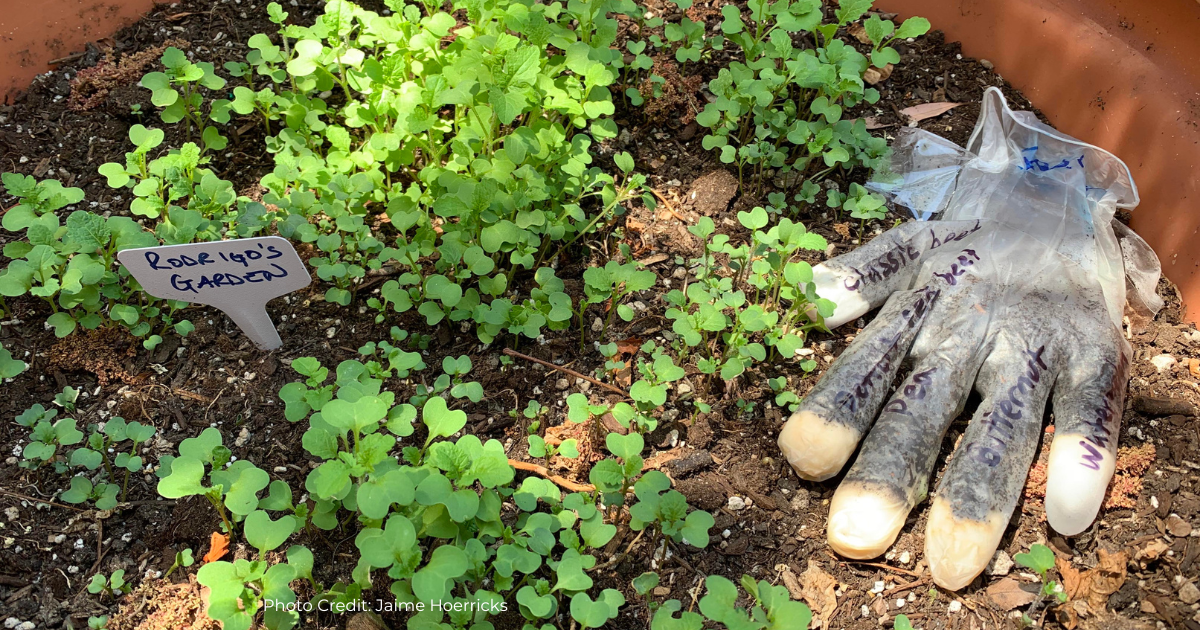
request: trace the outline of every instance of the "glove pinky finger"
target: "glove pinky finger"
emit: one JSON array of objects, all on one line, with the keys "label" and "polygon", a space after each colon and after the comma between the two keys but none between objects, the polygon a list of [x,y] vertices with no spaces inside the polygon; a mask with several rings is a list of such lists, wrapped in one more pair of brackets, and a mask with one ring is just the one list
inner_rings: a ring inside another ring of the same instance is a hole
[{"label": "glove pinky finger", "polygon": [[1074,367],[1062,375],[1054,393],[1053,404],[1056,420],[1056,429],[1049,456],[1045,505],[1047,520],[1054,530],[1064,535],[1076,535],[1087,529],[1096,517],[1103,503],[1106,490],[1115,470],[1117,443],[1129,366],[1128,353],[1120,352],[1116,360],[1084,359],[1073,362]]}]

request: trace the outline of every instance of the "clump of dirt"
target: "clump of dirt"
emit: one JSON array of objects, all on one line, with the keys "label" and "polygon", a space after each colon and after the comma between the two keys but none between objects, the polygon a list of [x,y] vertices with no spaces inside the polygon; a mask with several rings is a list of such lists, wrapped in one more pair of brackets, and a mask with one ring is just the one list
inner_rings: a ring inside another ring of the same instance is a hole
[{"label": "clump of dirt", "polygon": [[703,81],[702,76],[691,74],[681,74],[679,64],[663,55],[656,55],[653,59],[652,73],[661,77],[664,81],[656,82],[647,77],[638,88],[645,99],[645,103],[642,109],[647,121],[652,124],[662,124],[670,120],[673,126],[685,126],[693,122],[703,107],[697,96]]},{"label": "clump of dirt", "polygon": [[71,81],[67,107],[73,111],[82,112],[96,108],[105,101],[112,90],[138,82],[151,64],[157,62],[164,50],[169,47],[184,49],[190,48],[190,43],[182,40],[172,39],[161,44],[135,53],[123,55],[119,62],[114,63],[114,56],[111,50],[106,53],[104,58],[94,67],[81,69]]},{"label": "clump of dirt", "polygon": [[98,384],[103,386],[115,380],[130,384],[137,382],[137,378],[127,370],[125,362],[137,355],[138,347],[137,341],[122,328],[115,326],[105,326],[99,328],[63,338],[53,345],[49,354],[48,369],[70,372],[82,369],[96,376]]},{"label": "clump of dirt", "polygon": [[111,617],[107,626],[111,630],[219,630],[221,625],[203,613],[203,602],[202,589],[196,581],[195,575],[189,575],[187,581],[174,583],[164,579],[153,578],[145,580],[123,598],[117,613]]},{"label": "clump of dirt", "polygon": [[[1152,466],[1156,460],[1157,449],[1150,442],[1138,445],[1120,447],[1116,456],[1114,477],[1107,490],[1101,509],[1102,513],[1119,508],[1134,509],[1142,489],[1144,475]],[[1044,501],[1046,490],[1049,453],[1051,441],[1047,439],[1042,442],[1034,465],[1029,472],[1024,490],[1025,501],[1023,505],[1025,513],[1037,516],[1041,521],[1045,521]]]}]

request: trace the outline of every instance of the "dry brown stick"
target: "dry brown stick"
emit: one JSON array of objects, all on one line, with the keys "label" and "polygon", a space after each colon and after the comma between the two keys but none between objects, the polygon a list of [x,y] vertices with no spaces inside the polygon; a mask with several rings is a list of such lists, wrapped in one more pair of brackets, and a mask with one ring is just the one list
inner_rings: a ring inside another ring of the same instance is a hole
[{"label": "dry brown stick", "polygon": [[77,59],[82,58],[87,52],[76,52],[63,57],[51,60],[47,62],[47,65],[56,65],[62,63],[73,61]]},{"label": "dry brown stick", "polygon": [[625,551],[615,555],[609,560],[588,570],[593,572],[607,569],[617,564],[627,556],[633,547],[642,537],[649,528],[644,528],[629,544],[626,548]]},{"label": "dry brown stick", "polygon": [[896,586],[883,592],[883,596],[888,596],[893,594],[907,591],[922,585],[927,584],[931,579],[927,576],[910,582]]},{"label": "dry brown stick", "polygon": [[64,508],[81,512],[85,512],[89,510],[33,497],[4,489],[0,489],[0,494],[8,495],[17,498],[36,503],[44,504],[56,507]]},{"label": "dry brown stick", "polygon": [[598,380],[573,370],[544,361],[531,356],[520,353],[506,347],[502,352],[506,355],[524,359],[567,374],[587,381],[595,385],[602,387],[619,394],[624,397],[629,397],[629,394],[623,390],[613,385]]},{"label": "dry brown stick", "polygon": [[558,475],[553,474],[545,467],[535,464],[512,459],[507,460],[510,465],[517,469],[535,473],[568,490],[575,492],[591,492],[595,491],[595,487],[589,484],[580,484],[567,479]]},{"label": "dry brown stick", "polygon": [[922,577],[918,573],[881,563],[867,562],[845,559],[838,556],[826,548],[826,552],[836,561],[846,564],[850,564],[873,567],[903,574],[916,578]]}]

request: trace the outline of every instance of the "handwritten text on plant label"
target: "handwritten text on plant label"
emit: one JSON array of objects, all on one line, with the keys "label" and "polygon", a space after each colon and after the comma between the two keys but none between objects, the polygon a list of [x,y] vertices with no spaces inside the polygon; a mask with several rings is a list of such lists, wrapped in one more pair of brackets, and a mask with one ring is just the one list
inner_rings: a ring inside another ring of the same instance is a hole
[{"label": "handwritten text on plant label", "polygon": [[264,307],[269,300],[309,285],[311,280],[305,265],[288,240],[275,236],[200,243],[131,249],[118,252],[118,259],[133,275],[147,293],[156,297],[210,305],[223,310],[256,344],[265,349],[276,349],[282,343]]}]

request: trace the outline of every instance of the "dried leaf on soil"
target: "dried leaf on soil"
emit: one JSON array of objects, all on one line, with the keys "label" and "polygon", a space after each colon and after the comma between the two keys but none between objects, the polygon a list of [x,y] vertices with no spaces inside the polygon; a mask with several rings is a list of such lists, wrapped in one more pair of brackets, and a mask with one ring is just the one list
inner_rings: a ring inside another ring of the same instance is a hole
[{"label": "dried leaf on soil", "polygon": [[1164,541],[1156,539],[1149,542],[1135,552],[1133,560],[1143,564],[1156,560],[1170,548]]},{"label": "dried leaf on soil", "polygon": [[902,109],[900,113],[905,116],[914,121],[920,121],[941,115],[963,104],[955,102],[936,102],[932,103],[924,103]]},{"label": "dried leaf on soil", "polygon": [[870,67],[864,72],[863,79],[867,84],[876,85],[887,80],[891,75],[894,68],[893,64],[889,63],[882,68]]},{"label": "dried leaf on soil", "polygon": [[1093,611],[1102,611],[1106,608],[1108,597],[1121,588],[1125,581],[1128,555],[1125,551],[1110,552],[1102,547],[1097,550],[1098,564],[1093,568],[1081,571],[1072,566],[1069,560],[1057,557],[1057,567],[1061,576],[1064,591],[1071,601],[1086,602],[1087,608]]},{"label": "dried leaf on soil", "polygon": [[209,551],[202,557],[205,564],[219,560],[228,553],[228,547],[229,537],[218,532],[213,532],[211,538]]},{"label": "dried leaf on soil", "polygon": [[1012,578],[1006,578],[989,586],[986,590],[988,596],[997,606],[1006,611],[1030,604],[1037,598],[1037,594],[1023,588],[1021,583]]},{"label": "dried leaf on soil", "polygon": [[808,563],[808,568],[799,578],[803,599],[807,601],[814,614],[814,618],[820,620],[819,627],[828,629],[828,623],[837,608],[836,590],[837,580],[823,569],[814,561],[810,559]]},{"label": "dried leaf on soil", "polygon": [[[929,102],[898,110],[900,114],[913,122],[917,122],[939,116],[962,104],[957,102]],[[866,117],[864,121],[868,130],[884,128],[895,124],[893,123],[884,123],[873,117]]]},{"label": "dried leaf on soil", "polygon": [[861,22],[855,22],[847,27],[847,33],[863,44],[872,44],[870,38]]}]

